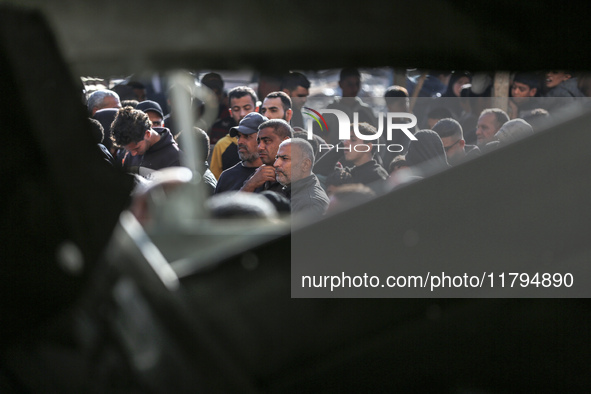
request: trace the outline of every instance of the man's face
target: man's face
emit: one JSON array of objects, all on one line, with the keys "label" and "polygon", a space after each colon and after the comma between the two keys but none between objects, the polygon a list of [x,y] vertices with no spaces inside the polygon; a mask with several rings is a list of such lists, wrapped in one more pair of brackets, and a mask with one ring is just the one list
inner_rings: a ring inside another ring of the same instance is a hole
[{"label": "man's face", "polygon": [[305,104],[309,95],[309,89],[305,88],[301,86],[298,86],[295,90],[286,92],[290,97],[291,98],[293,107],[297,109],[301,109]]},{"label": "man's face", "polygon": [[277,98],[266,98],[264,101],[260,111],[261,114],[269,119],[282,119],[288,121],[290,120],[286,118],[286,112],[284,110],[282,102],[280,98],[276,97]]},{"label": "man's face", "polygon": [[252,162],[259,158],[257,143],[257,133],[245,134],[238,132],[237,138],[238,140],[238,154],[241,161]]},{"label": "man's face", "polygon": [[571,75],[566,73],[563,71],[551,71],[546,74],[546,77],[545,84],[547,88],[552,88],[557,86],[564,81],[570,79]]},{"label": "man's face", "polygon": [[276,177],[277,181],[281,184],[285,186],[291,184],[292,180],[292,174],[291,170],[292,158],[291,151],[292,153],[291,144],[285,144],[280,147],[277,153],[275,161],[273,165],[275,169]]},{"label": "man's face", "polygon": [[339,82],[342,92],[342,97],[356,97],[360,90],[361,85],[359,77],[355,76],[350,76]]},{"label": "man's face", "polygon": [[441,137],[446,154],[449,163],[453,165],[457,164],[465,155],[464,145],[465,147],[465,141],[456,136],[452,136],[448,137]]},{"label": "man's face", "polygon": [[259,131],[257,139],[259,156],[263,164],[270,165],[274,163],[278,148],[280,144],[283,140],[278,136],[274,132],[273,128],[267,127]]},{"label": "man's face", "polygon": [[[369,141],[365,141],[358,138],[354,133],[350,132],[350,137],[348,140],[344,140],[343,143],[345,147],[344,153],[345,159],[352,162],[356,165],[361,162],[368,158],[371,158],[371,144]],[[351,151],[349,153],[349,146]]]},{"label": "man's face", "polygon": [[531,88],[526,84],[519,82],[513,82],[511,89],[511,93],[514,102],[519,104],[527,100],[527,97],[534,97],[537,92],[537,88]]},{"label": "man's face", "polygon": [[152,127],[163,127],[163,119],[157,112],[151,111],[147,111],[146,113],[152,125]]},{"label": "man's face", "polygon": [[257,104],[254,103],[251,96],[248,94],[239,98],[232,98],[230,101],[230,114],[237,124],[249,113],[253,112],[258,108],[254,106]]},{"label": "man's face", "polygon": [[147,138],[149,137],[149,133],[150,132],[146,131],[146,135],[144,135],[144,139],[136,143],[133,142],[128,144],[124,146],[124,149],[129,152],[132,156],[140,155],[144,155],[146,151],[151,147],[148,143]]},{"label": "man's face", "polygon": [[481,116],[478,121],[477,126],[476,134],[477,138],[477,144],[480,146],[492,141],[495,134],[499,129],[496,122],[495,115],[489,113]]}]

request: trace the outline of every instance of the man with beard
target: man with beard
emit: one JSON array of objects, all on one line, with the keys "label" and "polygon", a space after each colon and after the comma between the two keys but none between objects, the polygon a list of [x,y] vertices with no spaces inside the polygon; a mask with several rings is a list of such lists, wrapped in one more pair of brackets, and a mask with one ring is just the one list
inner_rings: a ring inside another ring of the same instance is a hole
[{"label": "man with beard", "polygon": [[251,112],[244,117],[237,126],[230,129],[230,136],[237,138],[238,155],[241,161],[232,167],[222,172],[218,181],[215,194],[235,190],[240,190],[246,180],[263,164],[259,156],[257,142],[257,134],[259,126],[269,119],[256,112]]},{"label": "man with beard", "polygon": [[292,117],[293,112],[291,108],[292,104],[291,100],[287,94],[283,92],[277,91],[268,94],[264,100],[260,110],[260,113],[265,116],[269,119],[282,119],[289,123]]},{"label": "man with beard", "polygon": [[316,176],[312,173],[312,169],[314,162],[314,154],[312,146],[305,140],[297,138],[292,138],[284,141],[280,144],[276,155],[276,159],[273,165],[276,173],[276,178],[279,183],[284,186],[285,195],[291,200],[291,210],[292,214],[301,213],[318,217],[325,213],[329,203],[329,199],[325,192],[322,188]]},{"label": "man with beard", "polygon": [[248,192],[261,192],[266,190],[270,190],[284,195],[283,186],[275,180],[275,171],[273,166],[279,145],[283,141],[293,137],[293,130],[287,122],[281,119],[272,119],[260,124],[257,138],[259,154],[262,164],[254,173],[252,177],[247,180],[241,190]]}]

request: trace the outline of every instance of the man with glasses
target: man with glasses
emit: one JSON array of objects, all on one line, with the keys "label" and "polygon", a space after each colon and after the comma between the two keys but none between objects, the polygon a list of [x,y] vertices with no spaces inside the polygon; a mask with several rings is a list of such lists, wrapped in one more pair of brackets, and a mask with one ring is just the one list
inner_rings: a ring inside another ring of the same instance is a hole
[{"label": "man with glasses", "polygon": [[453,166],[457,165],[471,158],[479,156],[481,152],[477,146],[473,145],[466,145],[463,135],[463,131],[461,125],[455,120],[451,118],[445,118],[440,120],[433,126],[433,130],[441,137],[446,154],[448,163]]}]

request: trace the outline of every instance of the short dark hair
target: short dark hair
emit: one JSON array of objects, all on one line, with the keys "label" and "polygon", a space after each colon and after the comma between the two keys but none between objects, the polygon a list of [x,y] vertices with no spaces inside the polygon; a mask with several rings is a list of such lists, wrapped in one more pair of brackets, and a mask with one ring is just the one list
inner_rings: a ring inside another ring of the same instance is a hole
[{"label": "short dark hair", "polygon": [[304,74],[297,72],[290,72],[283,78],[280,89],[286,89],[290,91],[294,91],[300,86],[306,89],[310,89],[310,82]]},{"label": "short dark hair", "polygon": [[245,96],[249,94],[252,99],[253,103],[256,106],[258,99],[256,94],[254,90],[251,88],[247,86],[239,86],[230,90],[228,94],[228,101],[231,106],[231,100],[233,99],[237,99]]},{"label": "short dark hair", "polygon": [[357,68],[343,68],[340,73],[339,81],[342,81],[349,77],[356,77],[361,78],[361,74]]},{"label": "short dark hair", "polygon": [[290,97],[284,92],[280,91],[275,91],[277,92],[272,92],[268,94],[265,98],[265,99],[280,98],[281,100],[284,111],[286,111],[292,107],[292,102]]},{"label": "short dark hair", "polygon": [[293,134],[294,132],[292,128],[285,120],[281,119],[272,119],[266,121],[259,125],[258,129],[259,131],[265,128],[271,128],[274,130],[274,134],[283,139],[286,138],[293,138]]},{"label": "short dark hair", "polygon": [[223,91],[224,86],[224,82],[220,74],[213,72],[212,72],[205,74],[201,79],[201,84],[204,85],[212,90],[216,90]]},{"label": "short dark hair", "polygon": [[408,90],[405,88],[401,86],[397,85],[393,85],[393,86],[388,87],[385,93],[384,97],[389,98],[387,97],[404,98],[409,98]]},{"label": "short dark hair", "polygon": [[433,130],[442,138],[450,137],[454,136],[458,136],[463,140],[463,130],[459,122],[454,119],[450,118],[445,118],[440,120],[433,126]]},{"label": "short dark hair", "polygon": [[120,109],[117,113],[111,127],[112,133],[112,139],[117,145],[122,147],[131,143],[136,143],[144,139],[145,132],[151,129],[151,123],[148,116],[143,112],[128,106]]},{"label": "short dark hair", "polygon": [[97,143],[102,143],[102,142],[104,138],[104,129],[101,124],[98,120],[92,118],[88,118],[90,122],[92,134],[94,139]]},{"label": "short dark hair", "polygon": [[539,95],[541,88],[541,83],[542,79],[539,75],[532,73],[518,73],[513,77],[513,82],[522,83],[526,85],[531,89],[537,89],[537,95]]}]

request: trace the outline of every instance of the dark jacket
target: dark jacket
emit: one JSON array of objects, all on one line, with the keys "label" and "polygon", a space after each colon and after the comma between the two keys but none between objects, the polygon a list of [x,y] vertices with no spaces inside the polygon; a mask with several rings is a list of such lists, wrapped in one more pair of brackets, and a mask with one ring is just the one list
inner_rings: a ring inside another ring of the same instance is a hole
[{"label": "dark jacket", "polygon": [[160,128],[157,130],[161,137],[160,140],[153,145],[146,151],[144,155],[131,156],[131,154],[126,154],[123,160],[123,169],[127,172],[141,175],[147,177],[152,172],[160,169],[169,167],[180,166],[180,160],[181,152],[172,135],[168,129],[164,128]]},{"label": "dark jacket", "polygon": [[292,214],[303,213],[310,216],[320,216],[325,213],[329,203],[329,199],[325,192],[322,188],[316,176],[313,173],[311,176],[297,181],[285,187],[285,192],[287,196],[291,201],[291,210]]},{"label": "dark jacket", "polygon": [[240,162],[228,169],[222,172],[220,176],[215,190],[215,194],[216,194],[228,191],[235,191],[240,190],[246,180],[250,178],[254,173],[258,167],[246,167],[242,165],[242,162]]},{"label": "dark jacket", "polygon": [[376,194],[380,194],[382,191],[384,182],[389,176],[388,172],[374,160],[371,160],[363,164],[363,165],[345,169],[352,174],[349,183],[360,183],[366,185],[372,189]]}]

